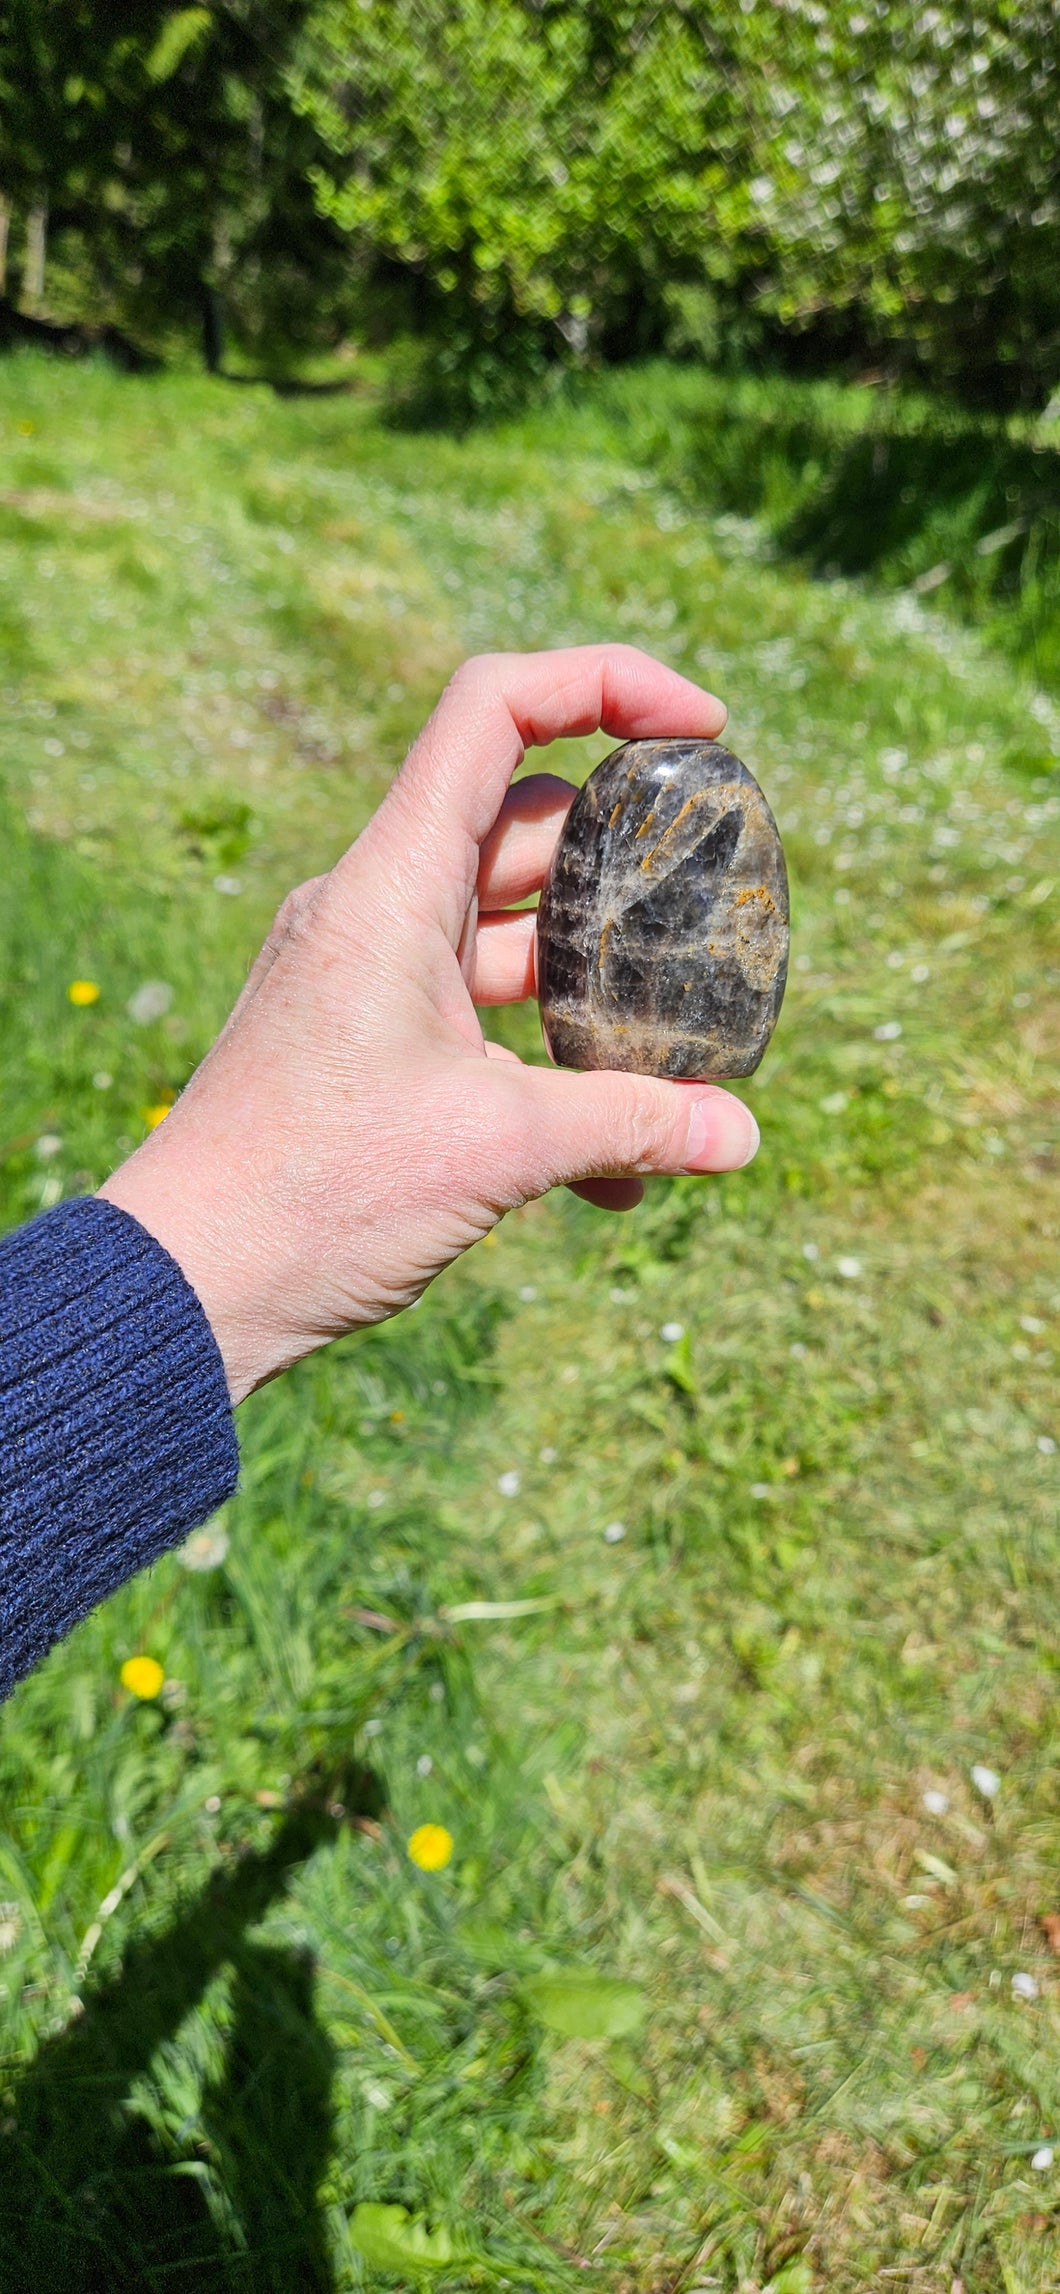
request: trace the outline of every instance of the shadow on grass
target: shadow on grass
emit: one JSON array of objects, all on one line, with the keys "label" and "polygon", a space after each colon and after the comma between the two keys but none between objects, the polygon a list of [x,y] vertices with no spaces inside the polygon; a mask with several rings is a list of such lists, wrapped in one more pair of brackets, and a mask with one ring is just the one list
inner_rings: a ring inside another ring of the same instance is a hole
[{"label": "shadow on grass", "polygon": [[215,379],[236,387],[268,387],[280,398],[329,397],[362,394],[365,386],[359,379],[339,378],[315,381],[296,377],[265,373],[255,374],[241,374],[218,368],[215,372]]},{"label": "shadow on grass", "polygon": [[[314,2018],[314,1968],[307,1952],[247,1937],[312,1853],[336,1836],[340,1824],[323,1800],[307,1796],[289,1811],[269,1848],[218,1872],[163,1934],[132,1943],[117,1974],[86,1997],[80,2018],[42,2049],[17,2083],[0,2140],[0,2282],[5,2294],[92,2293],[111,2286],[152,2292],[173,2286],[325,2294],[333,2287],[318,2191],[332,2144],[333,2049]],[[226,1964],[234,1972],[224,2064],[194,2108],[206,2129],[208,2156],[174,2165],[162,2155],[143,2120],[127,2108],[130,2089]],[[378,1805],[373,1778],[363,1771],[342,1780],[345,1809],[373,1813]],[[223,2214],[207,2205],[205,2179],[224,2194]]]},{"label": "shadow on grass", "polygon": [[[1016,584],[1028,534],[1036,522],[1060,517],[1060,457],[1007,437],[1000,427],[946,431],[941,425],[918,433],[882,428],[848,441],[830,457],[812,497],[795,510],[783,539],[796,551],[811,553],[817,563],[834,562],[846,574],[864,573],[914,546],[931,519],[937,533],[951,523],[955,539],[995,563],[983,569],[994,577],[991,587],[1012,589]],[[993,546],[981,553],[984,539]]]},{"label": "shadow on grass", "polygon": [[1055,447],[1014,436],[1004,423],[940,407],[934,414],[872,408],[860,432],[838,422],[807,393],[778,385],[776,409],[713,406],[708,418],[694,418],[674,450],[678,469],[712,508],[764,519],[780,551],[827,576],[868,577],[914,587],[944,607],[957,608],[975,619],[1004,620],[1014,646],[1049,680],[1060,676],[1057,607],[1060,596],[1060,456]]}]

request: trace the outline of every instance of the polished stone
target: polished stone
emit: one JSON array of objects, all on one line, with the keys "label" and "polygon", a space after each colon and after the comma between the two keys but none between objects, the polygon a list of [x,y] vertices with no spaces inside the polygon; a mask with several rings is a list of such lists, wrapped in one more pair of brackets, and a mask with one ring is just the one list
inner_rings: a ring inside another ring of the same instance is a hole
[{"label": "polished stone", "polygon": [[746,1076],[758,1067],[777,1020],[786,981],[789,933],[787,876],[779,833],[762,791],[741,760],[715,742],[687,740],[636,740],[612,752],[592,773],[575,799],[557,846],[538,910],[538,987],[545,1041],[556,1064],[582,1069],[617,1069],[663,1076],[707,1079]]}]

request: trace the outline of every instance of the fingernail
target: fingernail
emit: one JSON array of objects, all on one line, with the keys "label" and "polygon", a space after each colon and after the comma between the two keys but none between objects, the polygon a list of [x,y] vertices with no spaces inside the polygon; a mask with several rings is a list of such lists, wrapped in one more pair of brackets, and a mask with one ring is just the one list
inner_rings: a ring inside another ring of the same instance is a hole
[{"label": "fingernail", "polygon": [[751,1111],[738,1099],[720,1090],[715,1096],[696,1100],[690,1111],[684,1168],[692,1172],[721,1172],[741,1169],[753,1159],[760,1142],[759,1127]]}]

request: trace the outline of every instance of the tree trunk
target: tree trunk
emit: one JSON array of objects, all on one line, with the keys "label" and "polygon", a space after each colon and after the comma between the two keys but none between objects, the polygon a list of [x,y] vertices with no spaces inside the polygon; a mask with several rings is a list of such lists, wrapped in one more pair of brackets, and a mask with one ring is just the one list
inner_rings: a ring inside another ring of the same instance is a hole
[{"label": "tree trunk", "polygon": [[203,282],[200,289],[200,299],[203,359],[207,369],[212,375],[221,372],[224,348],[223,327],[223,305],[222,298],[217,290]]},{"label": "tree trunk", "polygon": [[43,202],[35,205],[29,212],[26,228],[26,246],[22,285],[22,306],[29,311],[35,311],[43,298],[48,213],[47,204]]},{"label": "tree trunk", "polygon": [[7,276],[7,257],[11,210],[6,197],[0,193],[0,297],[6,296]]}]

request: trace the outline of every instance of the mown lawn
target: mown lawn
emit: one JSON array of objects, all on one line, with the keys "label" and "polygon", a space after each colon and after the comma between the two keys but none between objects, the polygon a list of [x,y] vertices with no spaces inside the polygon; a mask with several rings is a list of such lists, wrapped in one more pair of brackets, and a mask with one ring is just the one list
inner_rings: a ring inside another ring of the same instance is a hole
[{"label": "mown lawn", "polygon": [[[0,1134],[6,1222],[97,1183],[179,1088],[223,1015],[283,889],[328,862],[355,831],[462,653],[616,635],[650,646],[728,696],[731,743],[761,775],[784,830],[794,881],[794,970],[780,1030],[751,1091],[764,1136],[756,1166],[723,1183],[660,1182],[635,1217],[613,1222],[566,1195],[522,1213],[400,1322],[343,1344],[243,1408],[244,1487],[187,1566],[169,1557],[84,1625],[0,1716],[0,2285],[12,2289],[609,2287],[615,2294],[900,2289],[919,2294],[1037,2294],[1060,2285],[1060,1858],[1056,1325],[1060,1304],[1051,1079],[1055,1078],[1060,711],[916,598],[809,580],[772,562],[753,525],[690,510],[579,409],[461,440],[387,432],[372,393],[297,401],[182,377],[135,381],[18,358],[0,365],[0,747],[3,818]],[[572,2019],[626,2009],[624,2035],[564,2037],[548,1974],[582,1973]],[[453,1861],[425,1875],[404,1846],[423,1821],[451,1829]],[[134,1652],[165,1667],[161,1698],[138,1703],[118,1680]],[[531,1013],[502,1022],[516,1047],[541,1057]],[[553,760],[580,775],[602,742]]]}]

